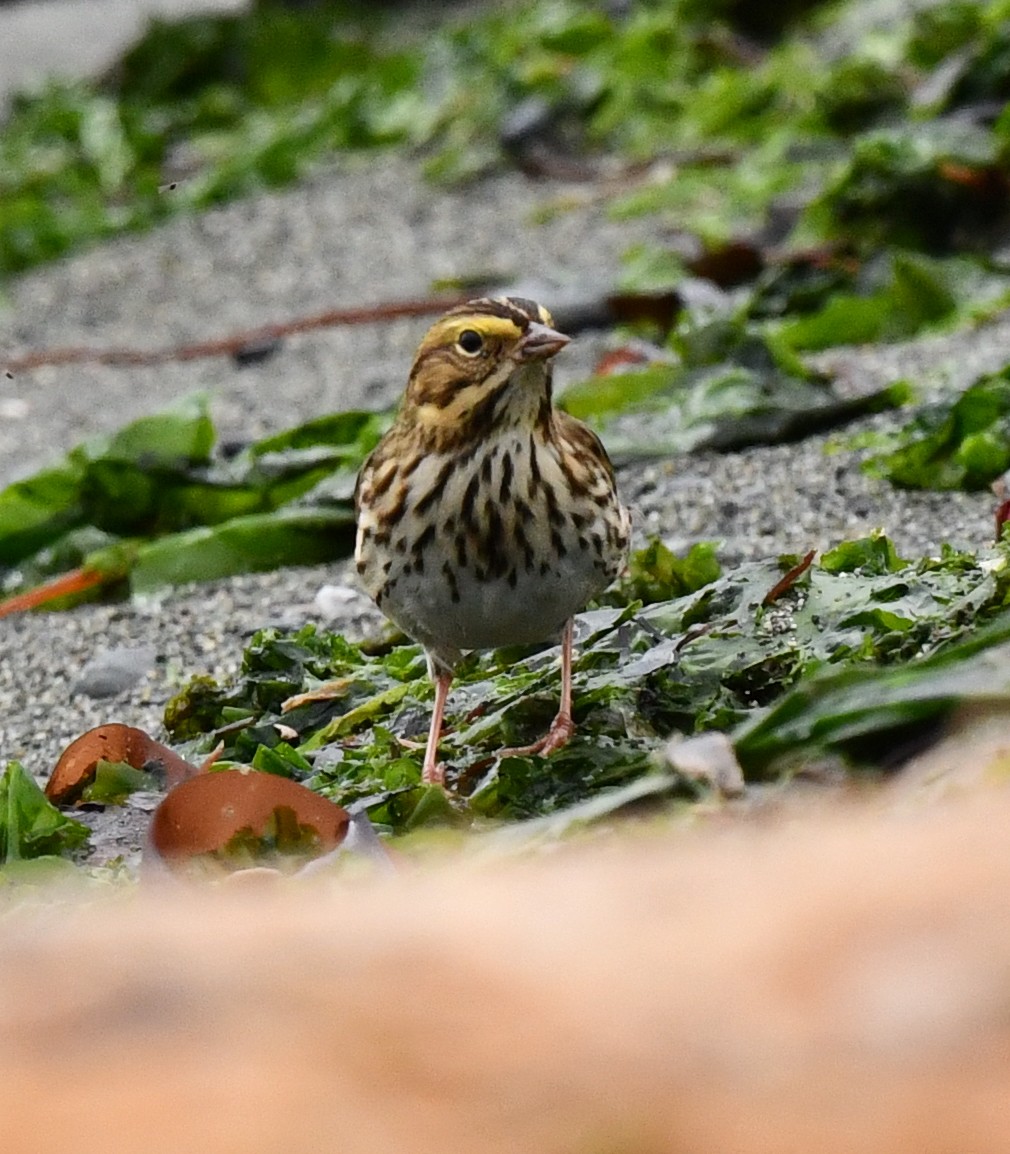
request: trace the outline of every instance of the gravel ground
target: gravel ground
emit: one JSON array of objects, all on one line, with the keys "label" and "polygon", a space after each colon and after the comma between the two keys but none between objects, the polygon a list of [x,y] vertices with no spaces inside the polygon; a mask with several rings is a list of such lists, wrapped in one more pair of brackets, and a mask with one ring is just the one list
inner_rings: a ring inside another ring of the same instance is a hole
[{"label": "gravel ground", "polygon": [[[49,346],[80,344],[146,346],[212,337],[329,308],[428,295],[433,278],[487,274],[551,305],[596,284],[612,283],[622,251],[634,242],[663,240],[654,221],[612,222],[584,191],[505,175],[456,193],[430,187],[411,160],[382,156],[346,160],[291,191],[260,196],[194,219],[177,219],[150,235],[116,241],[25,276],[12,286],[0,318],[0,348],[12,355]],[[92,725],[116,719],[157,733],[165,699],[193,673],[227,676],[236,667],[245,638],[264,623],[321,620],[314,598],[321,584],[347,582],[347,567],[290,569],[171,593],[153,604],[82,608],[70,613],[9,618],[0,622],[0,759],[20,758],[33,773],[46,775],[64,744]],[[338,407],[387,405],[399,394],[417,340],[429,322],[420,320],[319,331],[293,338],[271,360],[240,370],[225,358],[136,369],[86,366],[42,368],[0,380],[0,484],[26,474],[86,436],[111,429],[196,389],[208,390],[224,437],[251,438]],[[907,556],[935,552],[943,540],[974,548],[992,535],[989,495],[899,493],[861,473],[852,451],[825,455],[826,437],[794,444],[623,468],[620,479],[641,531],[657,532],[678,546],[699,539],[722,539],[726,561],[822,546],[885,525]],[[882,348],[836,351],[822,359],[848,391],[873,388],[903,375],[926,387],[961,383],[1005,363],[1010,316],[971,333]],[[76,691],[82,670],[97,653],[118,646],[152,646],[157,659],[139,686],[100,701]],[[586,371],[603,338],[589,336],[563,355],[562,384]],[[360,629],[376,619],[362,599],[350,599],[338,624]],[[568,209],[534,225],[537,210],[563,199]]]}]

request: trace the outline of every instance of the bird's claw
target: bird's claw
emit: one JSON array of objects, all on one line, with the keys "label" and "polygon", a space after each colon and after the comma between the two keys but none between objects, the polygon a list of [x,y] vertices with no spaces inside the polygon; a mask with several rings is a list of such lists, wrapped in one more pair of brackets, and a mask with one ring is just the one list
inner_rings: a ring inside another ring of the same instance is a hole
[{"label": "bird's claw", "polygon": [[426,785],[434,785],[445,786],[445,767],[440,761],[430,765],[425,764],[422,769],[422,783]]},{"label": "bird's claw", "polygon": [[547,733],[539,740],[529,745],[521,747],[511,747],[501,750],[497,757],[502,758],[510,756],[535,756],[548,757],[568,743],[574,734],[575,728],[574,721],[570,715],[559,714],[554,719]]}]

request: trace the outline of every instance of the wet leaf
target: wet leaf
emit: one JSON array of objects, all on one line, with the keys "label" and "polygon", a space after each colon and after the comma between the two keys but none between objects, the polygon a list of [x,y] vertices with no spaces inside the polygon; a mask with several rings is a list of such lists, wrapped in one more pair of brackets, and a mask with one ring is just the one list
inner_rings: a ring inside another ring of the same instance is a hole
[{"label": "wet leaf", "polygon": [[5,864],[27,858],[66,854],[81,846],[88,840],[89,832],[86,826],[60,813],[18,761],[9,762],[0,780],[0,861]]},{"label": "wet leaf", "polygon": [[138,791],[153,791],[162,788],[163,780],[157,774],[138,769],[126,763],[101,760],[95,765],[94,775],[81,794],[81,802],[106,805],[121,805],[131,794]]},{"label": "wet leaf", "polygon": [[867,289],[863,293],[841,292],[828,296],[821,310],[787,323],[778,330],[780,338],[796,350],[817,350],[839,345],[899,340],[964,319],[988,301],[995,308],[1005,301],[1010,290],[1010,278],[985,270],[976,262],[960,259],[935,260],[919,254],[897,253],[891,258],[883,285],[872,287],[884,275],[879,264],[866,273]]},{"label": "wet leaf", "polygon": [[[746,564],[720,576],[709,570],[711,553],[700,549],[691,593],[676,593],[683,560],[654,545],[632,559],[630,569],[659,600],[607,606],[579,615],[573,677],[576,736],[546,764],[539,758],[496,757],[501,748],[529,742],[545,731],[558,706],[559,676],[557,648],[470,655],[453,684],[440,751],[456,795],[452,814],[430,814],[420,779],[421,758],[433,694],[419,646],[396,646],[375,656],[310,626],[292,635],[263,630],[249,645],[238,681],[215,689],[204,680],[193,687],[200,708],[190,711],[185,690],[172,706],[171,717],[184,718],[187,736],[202,727],[206,742],[224,741],[226,757],[245,762],[254,757],[344,805],[364,805],[377,826],[398,833],[427,820],[523,819],[555,813],[616,789],[655,770],[657,752],[669,736],[712,731],[734,735],[825,670],[916,668],[946,646],[969,637],[992,617],[1001,620],[1010,590],[1005,546],[984,562],[947,549],[941,558],[909,562],[899,558],[886,536],[842,543],[785,585],[782,577],[796,570],[797,558]],[[694,798],[701,786],[684,776],[663,790]],[[342,692],[312,698],[313,686],[338,681]],[[298,736],[281,742],[275,724],[282,718]],[[761,775],[765,762],[750,752],[749,773]],[[301,691],[307,695],[286,711],[284,705]],[[782,590],[771,605],[766,596],[778,584]],[[626,584],[623,597],[635,596],[635,585]]]},{"label": "wet leaf", "polygon": [[560,403],[574,415],[592,420],[601,428],[610,455],[616,462],[709,449],[731,451],[752,445],[787,442],[846,424],[860,416],[903,404],[907,398],[907,387],[897,384],[854,398],[838,398],[827,383],[799,378],[772,365],[750,367],[733,360],[691,370],[681,366],[653,366],[647,369],[591,379],[575,389],[567,390]]},{"label": "wet leaf", "polygon": [[910,488],[983,490],[1010,467],[1010,372],[1009,368],[997,373],[980,377],[955,400],[938,402],[925,407],[896,435],[897,447],[871,457],[867,468],[886,475],[894,484]]},{"label": "wet leaf", "polygon": [[716,580],[722,574],[714,543],[703,542],[693,545],[684,557],[679,557],[657,538],[640,550],[635,551],[629,559],[628,571],[602,599],[607,604],[626,604],[634,600],[647,604],[689,594]]},{"label": "wet leaf", "polygon": [[898,557],[892,542],[885,534],[878,532],[864,538],[843,542],[823,554],[819,566],[829,573],[860,573],[867,576],[880,576],[897,572],[908,566],[909,562]]},{"label": "wet leaf", "polygon": [[1001,143],[991,131],[962,120],[938,120],[868,133],[857,139],[848,165],[813,210],[832,222],[828,227],[848,236],[858,235],[868,242],[914,248],[937,254],[962,249],[978,249],[987,240],[992,240],[1004,222],[1010,201],[1001,166]]},{"label": "wet leaf", "polygon": [[22,588],[28,596],[25,606],[43,604],[49,579],[71,567],[99,579],[81,583],[75,600],[47,601],[48,608],[64,607],[99,588],[116,593],[128,579],[134,591],[148,592],[168,584],[206,580],[240,573],[333,559],[349,552],[353,523],[352,498],[355,473],[389,421],[384,415],[356,411],[329,415],[267,437],[227,460],[215,453],[215,434],[203,395],[184,399],[162,413],[135,421],[110,436],[97,438],[70,451],[65,463],[0,491],[0,566],[11,565],[11,592]]},{"label": "wet leaf", "polygon": [[920,662],[883,671],[857,668],[823,670],[799,685],[766,714],[744,724],[735,735],[736,752],[748,773],[766,772],[798,753],[808,760],[823,752],[838,752],[879,765],[887,765],[892,750],[900,758],[909,739],[952,712],[957,706],[978,703],[1010,705],[1010,620],[1005,613],[989,627],[955,645],[948,645]]},{"label": "wet leaf", "polygon": [[353,538],[354,513],[348,508],[322,509],[291,507],[270,513],[238,517],[219,526],[199,528],[164,538],[140,548],[130,578],[134,593],[149,592],[168,585],[210,580],[242,573],[276,569],[287,564],[313,564],[347,555]]}]

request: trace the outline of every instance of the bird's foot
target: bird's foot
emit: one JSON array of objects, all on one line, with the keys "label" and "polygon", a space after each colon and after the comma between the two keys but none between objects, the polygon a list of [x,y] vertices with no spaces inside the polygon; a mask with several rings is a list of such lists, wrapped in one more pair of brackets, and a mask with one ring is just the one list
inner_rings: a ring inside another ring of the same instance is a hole
[{"label": "bird's foot", "polygon": [[422,769],[422,783],[426,785],[434,785],[445,786],[445,766],[440,762],[434,762],[431,764],[425,763]]},{"label": "bird's foot", "polygon": [[510,747],[500,751],[497,757],[502,758],[509,756],[535,756],[548,757],[569,742],[575,731],[574,722],[570,714],[559,713],[554,719],[547,733],[537,741],[529,745],[521,747]]}]

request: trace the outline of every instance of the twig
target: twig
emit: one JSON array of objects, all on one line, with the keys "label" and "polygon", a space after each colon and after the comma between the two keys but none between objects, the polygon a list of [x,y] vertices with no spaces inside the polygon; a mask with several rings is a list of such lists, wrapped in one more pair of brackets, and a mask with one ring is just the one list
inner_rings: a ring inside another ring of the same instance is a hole
[{"label": "twig", "polygon": [[18,612],[22,612],[37,608],[57,598],[86,591],[114,579],[114,575],[98,569],[77,568],[71,571],[22,593],[0,601],[0,618]]},{"label": "twig", "polygon": [[94,363],[118,366],[134,366],[186,361],[225,355],[235,356],[251,346],[263,346],[292,334],[336,326],[368,324],[407,317],[418,317],[437,314],[464,302],[467,297],[457,296],[396,301],[365,307],[327,310],[315,315],[262,326],[226,337],[155,349],[101,348],[78,346],[44,349],[9,360],[5,366],[8,375],[48,365]]},{"label": "twig", "polygon": [[797,580],[810,566],[816,554],[816,550],[811,550],[795,565],[788,570],[785,574],[765,595],[762,601],[762,605],[766,606],[773,603],[794,585]]}]

